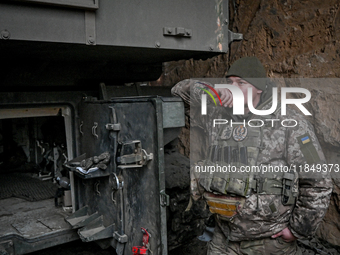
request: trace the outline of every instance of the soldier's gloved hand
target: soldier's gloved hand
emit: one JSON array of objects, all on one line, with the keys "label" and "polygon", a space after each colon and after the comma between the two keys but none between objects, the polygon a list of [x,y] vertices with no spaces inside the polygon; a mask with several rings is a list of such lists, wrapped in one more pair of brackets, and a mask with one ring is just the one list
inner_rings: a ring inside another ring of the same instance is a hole
[{"label": "soldier's gloved hand", "polygon": [[291,232],[287,226],[285,229],[284,229],[280,232],[276,234],[271,236],[272,238],[276,238],[281,236],[282,240],[286,242],[292,242],[296,240],[297,239]]}]

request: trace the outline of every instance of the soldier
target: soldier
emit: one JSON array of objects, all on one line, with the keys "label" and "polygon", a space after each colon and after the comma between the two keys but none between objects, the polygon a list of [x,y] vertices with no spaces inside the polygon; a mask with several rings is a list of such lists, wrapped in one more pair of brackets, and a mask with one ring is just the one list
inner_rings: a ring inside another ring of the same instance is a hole
[{"label": "soldier", "polygon": [[[173,95],[180,96],[192,112],[190,124],[202,127],[209,136],[209,148],[204,159],[191,167],[191,193],[194,200],[202,198],[206,200],[210,210],[214,215],[216,224],[213,237],[208,246],[208,254],[302,254],[295,241],[312,237],[325,214],[328,207],[333,184],[326,168],[319,172],[306,171],[325,163],[325,158],[312,126],[298,111],[288,108],[285,116],[280,115],[280,106],[271,114],[264,116],[256,116],[250,112],[247,98],[248,88],[252,90],[252,104],[258,110],[270,109],[272,104],[272,83],[267,81],[265,68],[255,56],[238,59],[230,68],[227,75],[227,82],[241,89],[244,96],[244,107],[245,115],[232,115],[233,99],[231,92],[227,89],[215,89],[220,96],[223,107],[217,107],[208,102],[208,115],[204,116],[195,106],[201,106],[202,95],[207,88],[213,94],[212,84],[193,80],[183,80],[172,88]],[[228,119],[237,125],[218,125],[214,128],[210,119]],[[241,169],[257,169],[261,169],[261,172],[246,172]],[[251,125],[244,125],[250,121]]]}]

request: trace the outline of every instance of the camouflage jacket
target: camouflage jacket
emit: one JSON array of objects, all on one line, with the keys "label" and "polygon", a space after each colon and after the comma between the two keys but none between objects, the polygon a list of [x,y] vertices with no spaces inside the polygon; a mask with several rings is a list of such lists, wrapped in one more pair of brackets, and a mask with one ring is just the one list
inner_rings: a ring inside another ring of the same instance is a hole
[{"label": "camouflage jacket", "polygon": [[[286,116],[281,116],[279,111],[274,113],[273,118],[280,120],[273,122],[273,126],[262,128],[262,134],[263,138],[256,165],[267,164],[291,166],[298,171],[298,179],[296,183],[297,195],[296,202],[291,205],[282,205],[282,195],[254,194],[247,196],[243,207],[231,221],[217,220],[223,232],[232,241],[252,240],[271,236],[288,227],[297,238],[308,238],[313,235],[327,210],[332,190],[332,181],[328,171],[315,172],[298,170],[306,168],[310,169],[314,166],[326,163],[325,158],[312,126],[303,116],[292,109],[288,108]],[[202,90],[198,88],[203,87],[201,82],[193,80],[184,80],[175,85],[172,89],[172,94],[181,97],[187,106],[191,107],[190,126],[200,126],[209,136],[210,142],[215,139],[219,131],[214,129],[209,118],[222,118],[226,116],[239,121],[236,116],[232,116],[231,110],[223,107],[217,107],[208,102],[208,115],[202,116],[200,110]],[[192,196],[195,200],[202,197],[204,191],[197,182],[198,176],[191,172],[191,190]],[[312,158],[306,151],[302,149],[301,137],[308,136],[311,144],[316,150]],[[270,94],[265,92],[257,109],[269,109],[272,103]],[[285,127],[280,124],[283,119],[294,119],[298,124],[294,127]],[[249,114],[246,119],[256,119],[259,117]],[[276,208],[274,212],[269,206],[274,203]]]}]

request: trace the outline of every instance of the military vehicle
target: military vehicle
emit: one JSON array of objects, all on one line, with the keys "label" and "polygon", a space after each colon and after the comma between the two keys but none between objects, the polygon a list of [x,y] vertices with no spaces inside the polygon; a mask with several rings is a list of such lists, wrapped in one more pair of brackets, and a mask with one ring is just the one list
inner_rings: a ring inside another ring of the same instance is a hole
[{"label": "military vehicle", "polygon": [[228,30],[228,1],[190,0],[186,1],[124,0],[5,0],[0,2],[0,47],[2,60],[0,90],[0,254],[24,254],[80,239],[85,242],[96,242],[101,248],[114,247],[117,254],[167,254],[166,209],[170,199],[165,191],[164,170],[164,146],[178,136],[179,129],[184,125],[184,108],[181,100],[170,97],[169,88],[142,86],[147,81],[157,80],[161,75],[163,62],[184,59],[204,59],[227,52],[229,43],[242,37]]}]

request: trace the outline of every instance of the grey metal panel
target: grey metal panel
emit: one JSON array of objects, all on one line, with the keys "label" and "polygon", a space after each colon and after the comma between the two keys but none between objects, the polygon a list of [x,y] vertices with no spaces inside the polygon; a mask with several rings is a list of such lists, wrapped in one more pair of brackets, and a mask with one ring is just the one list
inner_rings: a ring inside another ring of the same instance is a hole
[{"label": "grey metal panel", "polygon": [[[71,86],[86,82],[93,84],[101,82],[112,84],[119,84],[136,81],[157,80],[162,73],[161,62],[185,59],[206,59],[228,51],[228,46],[232,39],[240,39],[239,34],[234,34],[228,30],[228,0],[161,0],[100,0],[93,1],[100,7],[96,10],[83,9],[90,1],[81,2],[81,0],[1,0],[0,5],[0,49],[3,57],[7,62],[6,66],[0,70],[1,79],[0,86]],[[60,5],[49,5],[53,2]]]},{"label": "grey metal panel", "polygon": [[178,102],[174,101],[163,101],[163,128],[169,128],[182,127],[185,125],[184,110],[184,104],[182,101]]},{"label": "grey metal panel", "polygon": [[[228,33],[227,24],[223,21],[228,19],[228,1],[169,0],[165,1],[146,0],[142,1],[132,0],[100,0],[98,11],[92,11],[95,15],[94,22],[96,36],[95,40],[97,45],[138,47],[168,49],[190,50],[210,52],[226,52],[228,47]],[[33,4],[28,1],[21,2],[6,1],[0,4],[0,31],[7,30],[10,34],[10,40],[16,40],[87,44],[86,35],[85,10]],[[177,35],[177,36],[163,34],[165,27],[190,30],[190,36]],[[218,40],[222,41],[221,47],[218,47]],[[55,2],[64,2],[59,0]]]},{"label": "grey metal panel", "polygon": [[29,2],[41,4],[52,5],[76,8],[93,10],[98,9],[98,0],[16,0],[18,1]]},{"label": "grey metal panel", "polygon": [[[106,0],[102,0],[96,16],[97,28],[97,43],[105,45],[119,45],[145,47],[168,49],[181,49],[190,50],[211,51],[210,46],[212,46],[213,51],[217,51],[218,23],[222,26],[224,33],[224,39],[227,43],[227,27],[223,20],[228,18],[228,1],[208,1],[186,0],[157,1],[153,0],[135,1],[118,0],[114,1]],[[187,37],[165,36],[163,33],[163,27],[180,27],[192,30],[192,37]],[[222,13],[223,19],[218,21],[219,15],[216,9],[223,9]],[[227,51],[227,44],[225,44],[222,51]]]},{"label": "grey metal panel", "polygon": [[85,43],[85,26],[84,11],[72,9],[64,9],[52,7],[44,7],[37,5],[23,5],[0,3],[0,31],[7,30],[10,34],[9,40],[41,41],[46,42],[80,43]]}]

